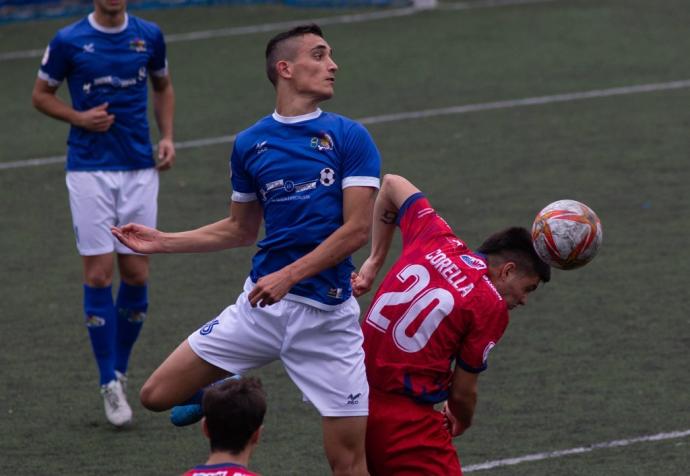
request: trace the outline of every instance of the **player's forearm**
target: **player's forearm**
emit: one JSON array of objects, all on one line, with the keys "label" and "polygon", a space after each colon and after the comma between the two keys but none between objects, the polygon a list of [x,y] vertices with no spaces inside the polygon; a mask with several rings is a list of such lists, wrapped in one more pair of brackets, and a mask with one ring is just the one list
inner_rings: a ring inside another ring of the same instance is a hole
[{"label": "player's forearm", "polygon": [[49,116],[69,123],[76,126],[79,126],[79,113],[54,94],[43,92],[34,92],[32,95],[32,103],[35,108],[41,112]]},{"label": "player's forearm", "polygon": [[169,81],[164,89],[153,91],[153,99],[154,113],[160,134],[160,139],[166,139],[173,140],[174,115],[175,103],[174,91],[172,85]]},{"label": "player's forearm", "polygon": [[458,421],[463,431],[471,426],[474,413],[477,401],[477,394],[475,391],[474,393],[452,394],[448,401],[448,407],[452,414]]},{"label": "player's forearm", "polygon": [[396,221],[398,213],[398,209],[388,196],[385,184],[377,197],[374,207],[372,230],[372,242],[369,260],[373,265],[377,266],[377,272],[383,266],[390,248],[396,227]]},{"label": "player's forearm", "polygon": [[242,229],[232,217],[228,217],[217,222],[192,230],[181,232],[161,234],[161,246],[164,253],[186,253],[209,252],[238,247],[251,245],[255,242],[256,236]]},{"label": "player's forearm", "polygon": [[326,269],[336,266],[366,244],[369,238],[369,223],[364,222],[360,223],[347,223],[339,228],[311,252],[284,268],[285,272],[289,275],[293,284],[315,275]]}]

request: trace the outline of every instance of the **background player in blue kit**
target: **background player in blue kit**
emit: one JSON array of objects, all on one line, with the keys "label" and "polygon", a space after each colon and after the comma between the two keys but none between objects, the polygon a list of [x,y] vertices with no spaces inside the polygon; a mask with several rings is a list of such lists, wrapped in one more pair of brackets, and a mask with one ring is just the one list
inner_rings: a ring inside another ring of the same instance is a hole
[{"label": "background player in blue kit", "polygon": [[[129,356],[141,329],[148,305],[147,286],[149,271],[148,257],[135,254],[112,237],[109,227],[134,221],[155,226],[157,213],[158,171],[170,168],[175,160],[173,137],[174,93],[167,67],[165,42],[162,33],[155,24],[127,14],[125,0],[94,0],[94,13],[80,21],[61,29],[46,49],[32,94],[33,105],[41,112],[71,124],[68,142],[66,179],[78,251],[82,257],[84,274],[84,312],[94,354],[99,368],[101,389],[107,419],[118,427],[131,421],[132,414],[124,393]],[[156,162],[150,140],[147,116],[147,80],[150,76],[153,87],[153,104],[160,135]],[[121,282],[114,302],[111,288],[114,269],[113,252],[117,253]],[[59,86],[67,78],[72,105],[68,105],[55,95]]]},{"label": "background player in blue kit", "polygon": [[267,75],[276,88],[276,110],[237,136],[231,158],[233,195],[228,218],[191,231],[166,233],[136,224],[113,228],[113,233],[129,247],[143,253],[180,252],[205,252],[254,244],[263,218],[266,236],[260,242],[244,290],[235,303],[184,341],[150,377],[141,390],[142,403],[151,410],[163,411],[188,400],[203,387],[231,373],[237,375],[280,358],[292,380],[322,415],[325,451],[334,474],[366,474],[364,443],[368,405],[368,387],[364,367],[358,304],[351,294],[350,275],[354,269],[349,256],[368,241],[375,193],[379,186],[380,156],[367,130],[353,120],[319,110],[318,103],[333,97],[336,68],[331,49],[318,26],[309,24],[275,36],[266,46]]}]

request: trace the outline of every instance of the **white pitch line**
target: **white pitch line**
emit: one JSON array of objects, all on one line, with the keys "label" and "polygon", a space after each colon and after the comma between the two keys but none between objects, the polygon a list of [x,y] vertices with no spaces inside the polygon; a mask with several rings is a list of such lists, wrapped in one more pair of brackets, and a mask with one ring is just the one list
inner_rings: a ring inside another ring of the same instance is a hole
[{"label": "white pitch line", "polygon": [[[425,8],[406,7],[387,10],[300,20],[270,23],[239,27],[232,27],[166,35],[166,42],[170,43],[236,36],[283,30],[309,22],[313,22],[324,25],[346,24],[408,16],[425,11]],[[470,3],[461,3],[446,5],[439,5],[439,8],[446,10],[465,10],[551,2],[556,0],[484,0]],[[33,49],[0,53],[0,61],[35,58],[43,55],[45,49]]]},{"label": "white pitch line", "polygon": [[581,454],[591,452],[595,450],[629,446],[637,443],[659,441],[682,438],[690,436],[690,430],[685,430],[644,436],[633,438],[616,440],[594,444],[587,446],[549,452],[531,454],[513,458],[501,459],[463,467],[463,472],[466,473],[500,467],[520,464],[526,462],[530,462],[556,458],[577,454]]},{"label": "white pitch line", "polygon": [[[505,109],[598,98],[681,89],[690,88],[690,80],[679,80],[670,82],[658,83],[576,92],[520,99],[482,103],[450,107],[364,117],[356,120],[364,124],[376,124],[434,117],[443,115],[462,114],[491,110]],[[175,143],[175,147],[179,150],[231,143],[235,140],[236,135],[230,135],[185,141]],[[0,170],[13,169],[64,162],[65,156],[54,156],[43,158],[36,158],[10,162],[0,163]]]}]

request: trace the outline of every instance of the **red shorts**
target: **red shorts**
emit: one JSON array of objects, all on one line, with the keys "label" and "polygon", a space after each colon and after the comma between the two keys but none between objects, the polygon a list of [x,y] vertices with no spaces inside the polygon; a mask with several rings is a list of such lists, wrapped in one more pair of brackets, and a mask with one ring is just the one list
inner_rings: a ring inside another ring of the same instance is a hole
[{"label": "red shorts", "polygon": [[405,396],[381,393],[372,389],[370,395],[366,439],[366,451],[368,468],[371,476],[462,476],[460,462],[449,432],[444,427],[444,416],[430,405],[422,405]]}]

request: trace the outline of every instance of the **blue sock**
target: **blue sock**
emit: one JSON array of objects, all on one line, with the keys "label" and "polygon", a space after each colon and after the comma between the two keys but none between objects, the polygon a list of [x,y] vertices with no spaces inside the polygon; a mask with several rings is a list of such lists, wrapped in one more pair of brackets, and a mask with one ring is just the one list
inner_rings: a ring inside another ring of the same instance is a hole
[{"label": "blue sock", "polygon": [[94,355],[99,369],[101,386],[115,379],[114,367],[115,357],[116,316],[111,287],[95,288],[84,284],[84,301],[85,323],[88,330]]},{"label": "blue sock", "polygon": [[122,281],[118,292],[116,304],[117,310],[117,337],[116,346],[115,369],[124,374],[126,373],[131,352],[142,328],[148,306],[147,291],[147,285],[139,286],[130,285]]}]

